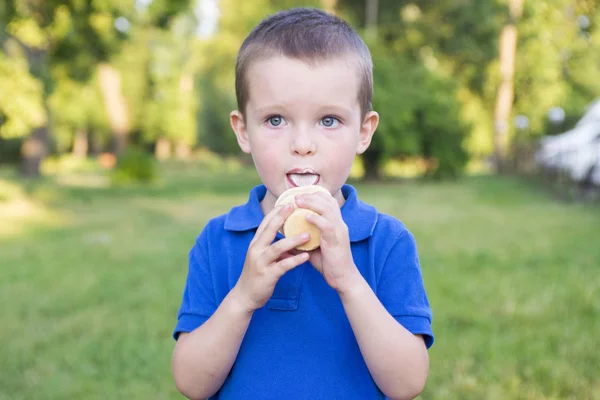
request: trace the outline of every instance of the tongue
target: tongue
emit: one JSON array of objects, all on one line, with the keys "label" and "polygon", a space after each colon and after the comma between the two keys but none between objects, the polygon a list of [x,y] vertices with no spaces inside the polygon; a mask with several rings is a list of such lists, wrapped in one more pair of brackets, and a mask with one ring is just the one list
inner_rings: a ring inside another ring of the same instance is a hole
[{"label": "tongue", "polygon": [[294,184],[295,185],[299,187],[304,186],[314,185],[318,182],[319,178],[319,175],[313,174],[290,174],[288,175],[290,179]]}]

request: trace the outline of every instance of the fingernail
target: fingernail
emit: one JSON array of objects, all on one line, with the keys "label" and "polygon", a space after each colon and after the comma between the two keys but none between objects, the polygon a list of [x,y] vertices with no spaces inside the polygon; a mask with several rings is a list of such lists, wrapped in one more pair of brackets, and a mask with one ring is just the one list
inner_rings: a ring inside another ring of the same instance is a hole
[{"label": "fingernail", "polygon": [[303,233],[301,236],[302,239],[308,239],[309,237],[309,233]]}]

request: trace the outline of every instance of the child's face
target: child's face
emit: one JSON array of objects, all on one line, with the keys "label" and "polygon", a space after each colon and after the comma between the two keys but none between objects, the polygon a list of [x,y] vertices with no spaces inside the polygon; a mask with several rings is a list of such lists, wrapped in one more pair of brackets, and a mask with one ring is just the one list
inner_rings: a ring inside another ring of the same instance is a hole
[{"label": "child's face", "polygon": [[360,82],[357,61],[349,57],[340,58],[319,62],[314,67],[302,61],[281,56],[259,61],[252,64],[247,72],[249,97],[244,116],[238,110],[231,113],[231,123],[242,151],[252,154],[259,175],[268,190],[262,208],[270,211],[280,193],[291,187],[317,184],[326,188],[342,203],[344,199],[339,190],[348,178],[355,155],[363,153],[369,145],[378,122],[378,114],[370,111],[362,120],[358,96]]}]

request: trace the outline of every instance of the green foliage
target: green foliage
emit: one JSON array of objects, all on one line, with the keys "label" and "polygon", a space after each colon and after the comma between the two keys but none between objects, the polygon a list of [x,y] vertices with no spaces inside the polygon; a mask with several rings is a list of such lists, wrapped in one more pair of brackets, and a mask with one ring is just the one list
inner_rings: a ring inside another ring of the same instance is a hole
[{"label": "green foliage", "polygon": [[[497,80],[490,67],[498,56],[498,36],[505,19],[506,7],[504,2],[468,0],[459,2],[448,0],[417,2],[406,0],[379,0],[378,29],[378,37],[389,53],[400,56],[403,60],[402,67],[417,70],[425,66],[433,76],[440,76],[455,83],[458,102],[458,116],[462,125],[468,127],[464,145],[471,155],[475,157],[492,153],[492,119]],[[361,0],[339,0],[338,4],[343,13],[351,17],[357,27],[365,27],[365,2]],[[405,97],[402,92],[398,92],[398,98]],[[397,101],[408,104],[409,99]],[[455,123],[451,118],[447,124]],[[443,92],[447,89],[441,88],[438,92]]]},{"label": "green foliage", "polygon": [[[95,80],[98,63],[109,62],[141,27],[150,26],[160,29],[169,27],[176,15],[191,10],[192,0],[164,1],[154,1],[145,6],[138,2],[123,2],[115,0],[97,0],[90,2],[78,0],[59,1],[55,0],[35,1],[14,0],[1,8],[0,24],[3,29],[0,35],[0,45],[14,45],[8,61],[0,53],[0,86],[4,89],[0,95],[0,135],[6,137],[26,135],[35,127],[48,122],[52,138],[60,151],[65,151],[69,146],[77,130],[93,131],[102,133],[108,131],[107,117]],[[166,109],[171,111],[166,123],[172,132],[185,132],[186,142],[193,143],[194,131],[193,95],[181,96],[171,93],[171,97],[177,100],[169,102],[169,107],[154,107],[151,111],[159,115]],[[45,119],[45,108],[51,109],[51,118]],[[168,90],[178,85],[172,80],[167,83]],[[145,81],[142,86],[147,87],[149,83]],[[23,51],[23,56],[14,55]]]},{"label": "green foliage", "polygon": [[113,66],[120,72],[122,92],[127,102],[128,108],[128,114],[132,132],[140,132],[143,121],[148,115],[147,110],[151,88],[149,74],[149,65],[152,54],[151,42],[155,32],[153,26],[141,26],[129,35],[129,39],[123,44],[122,51],[114,56],[112,60]]},{"label": "green foliage", "polygon": [[[558,0],[552,4],[544,2],[526,2],[523,18],[519,26],[520,33],[515,81],[515,114],[523,114],[528,116],[530,122],[529,133],[535,135],[548,133],[547,111],[554,106],[562,106],[567,114],[576,115],[582,114],[588,104],[600,95],[600,84],[595,76],[600,60],[600,6],[593,2]],[[577,22],[580,16],[586,16],[590,21],[590,27],[583,30]]]},{"label": "green foliage", "polygon": [[15,138],[25,136],[33,129],[42,125],[46,122],[46,112],[43,101],[43,84],[29,73],[27,62],[24,57],[13,53],[9,58],[0,49],[0,94],[0,138]]},{"label": "green foliage", "polygon": [[270,8],[268,0],[260,0],[254,3],[229,0],[220,1],[222,16],[219,22],[221,28],[214,36],[198,44],[198,51],[202,54],[210,54],[210,57],[203,57],[200,64],[200,68],[197,80],[199,101],[198,116],[198,136],[200,143],[216,153],[223,154],[237,154],[239,150],[229,124],[229,113],[236,108],[234,80],[235,62],[238,50],[244,38],[250,31],[254,25],[264,17]]},{"label": "green foliage", "polygon": [[211,66],[209,70],[205,70],[200,79],[199,86],[200,106],[198,116],[199,123],[198,130],[198,134],[200,143],[218,154],[235,154],[239,152],[239,148],[234,135],[229,124],[229,115],[231,111],[237,108],[233,85],[233,81],[226,82],[219,87],[218,74],[222,71],[216,66]]},{"label": "green foliage", "polygon": [[[498,42],[501,29],[508,21],[507,1],[454,1],[418,2],[399,0],[379,0],[378,31],[379,38],[391,53],[401,55],[411,70],[418,70],[420,65],[424,65],[436,76],[450,77],[456,82],[459,105],[457,116],[470,131],[463,144],[472,158],[481,158],[492,154],[493,117],[497,91],[500,78],[498,60]],[[561,105],[569,116],[580,115],[587,104],[600,95],[600,83],[595,77],[600,60],[600,3],[587,0],[559,0],[551,2],[526,1],[523,16],[517,25],[518,41],[515,80],[515,97],[512,118],[518,114],[525,114],[531,122],[527,133],[534,136],[548,131],[547,111],[552,107]],[[362,28],[365,22],[365,2],[360,0],[338,0],[338,6]],[[579,24],[588,20],[587,26]]]},{"label": "green foliage", "polygon": [[116,185],[124,185],[136,183],[146,184],[155,181],[157,177],[157,167],[155,158],[143,150],[132,146],[122,153],[119,157],[116,165],[112,173],[112,182]]},{"label": "green foliage", "polygon": [[[221,0],[217,34],[207,39],[195,37],[197,2],[190,0],[155,0],[147,2],[108,0],[27,1],[15,0],[0,3],[0,138],[23,138],[35,128],[48,122],[53,142],[60,153],[68,150],[78,129],[89,132],[105,143],[110,141],[111,130],[96,78],[98,64],[107,61],[120,72],[121,89],[126,99],[131,141],[148,146],[160,138],[187,145],[199,144],[221,154],[238,154],[239,150],[227,117],[235,107],[234,68],[236,54],[245,36],[265,16],[279,10],[300,6],[319,7],[336,3],[336,11],[361,32],[365,25],[365,0],[259,0],[253,1]],[[379,0],[378,39],[371,45],[375,62],[375,109],[381,114],[381,124],[365,159],[367,168],[379,167],[391,158],[415,157],[432,160],[429,176],[455,176],[461,169],[467,156],[481,160],[492,153],[493,117],[499,79],[498,52],[499,33],[508,20],[506,0],[416,2],[408,0]],[[529,118],[529,136],[558,130],[548,126],[547,110],[562,105],[570,119],[576,118],[591,101],[600,96],[600,80],[596,79],[600,56],[600,3],[589,0],[558,0],[550,2],[525,1],[524,15],[519,22],[513,115],[524,114]],[[580,25],[584,16],[589,23]]]},{"label": "green foliage", "polygon": [[149,90],[142,121],[140,126],[147,141],[155,140],[161,137],[191,145],[196,143],[196,100],[194,94],[194,84],[192,72],[191,42],[188,38],[193,27],[188,20],[182,18],[174,21],[174,25],[168,31],[160,32],[155,32],[151,45],[151,54],[148,66]]},{"label": "green foliage", "polygon": [[420,156],[430,161],[432,166],[427,175],[443,178],[458,175],[466,163],[467,155],[463,146],[468,127],[459,118],[460,105],[457,98],[457,86],[455,82],[423,64],[418,64],[400,55],[395,55],[381,45],[371,45],[374,64],[374,80],[375,90],[373,102],[374,109],[380,114],[380,124],[370,147],[365,154],[365,158],[376,158],[371,163],[373,168],[380,167],[391,158],[413,156]]},{"label": "green foliage", "polygon": [[197,119],[196,113],[198,100],[194,91],[194,75],[196,71],[197,55],[194,51],[193,29],[195,21],[186,13],[175,18],[162,29],[144,22],[131,34],[129,40],[124,44],[123,49],[112,61],[121,73],[123,93],[127,100],[132,130],[143,144],[150,144],[161,138],[165,138],[172,142],[177,142],[192,145],[196,143]]},{"label": "green foliage", "polygon": [[55,89],[48,99],[48,105],[53,118],[52,122],[54,141],[60,153],[70,150],[73,143],[75,132],[79,130],[86,132],[104,133],[106,137],[109,130],[108,122],[97,83],[94,77],[85,83],[72,80],[67,77],[56,78],[56,85]]}]

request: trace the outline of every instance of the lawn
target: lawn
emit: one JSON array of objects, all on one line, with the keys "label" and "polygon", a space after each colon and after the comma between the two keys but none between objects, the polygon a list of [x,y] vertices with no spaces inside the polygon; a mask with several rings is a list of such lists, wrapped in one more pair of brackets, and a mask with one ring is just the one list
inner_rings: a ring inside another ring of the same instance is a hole
[{"label": "lawn", "polygon": [[[248,189],[259,181],[252,170],[179,164],[163,169],[160,182],[150,187],[107,188],[101,177],[72,175],[49,178],[37,183],[19,181],[11,171],[0,171],[0,361],[0,399],[178,399],[169,368],[174,343],[171,337],[186,272],[188,250],[207,220],[246,200]],[[435,344],[430,351],[430,377],[421,399],[600,399],[600,207],[560,203],[522,181],[508,178],[473,177],[454,182],[438,184],[415,181],[356,185],[362,199],[401,219],[417,237],[425,281],[434,313]]]}]

